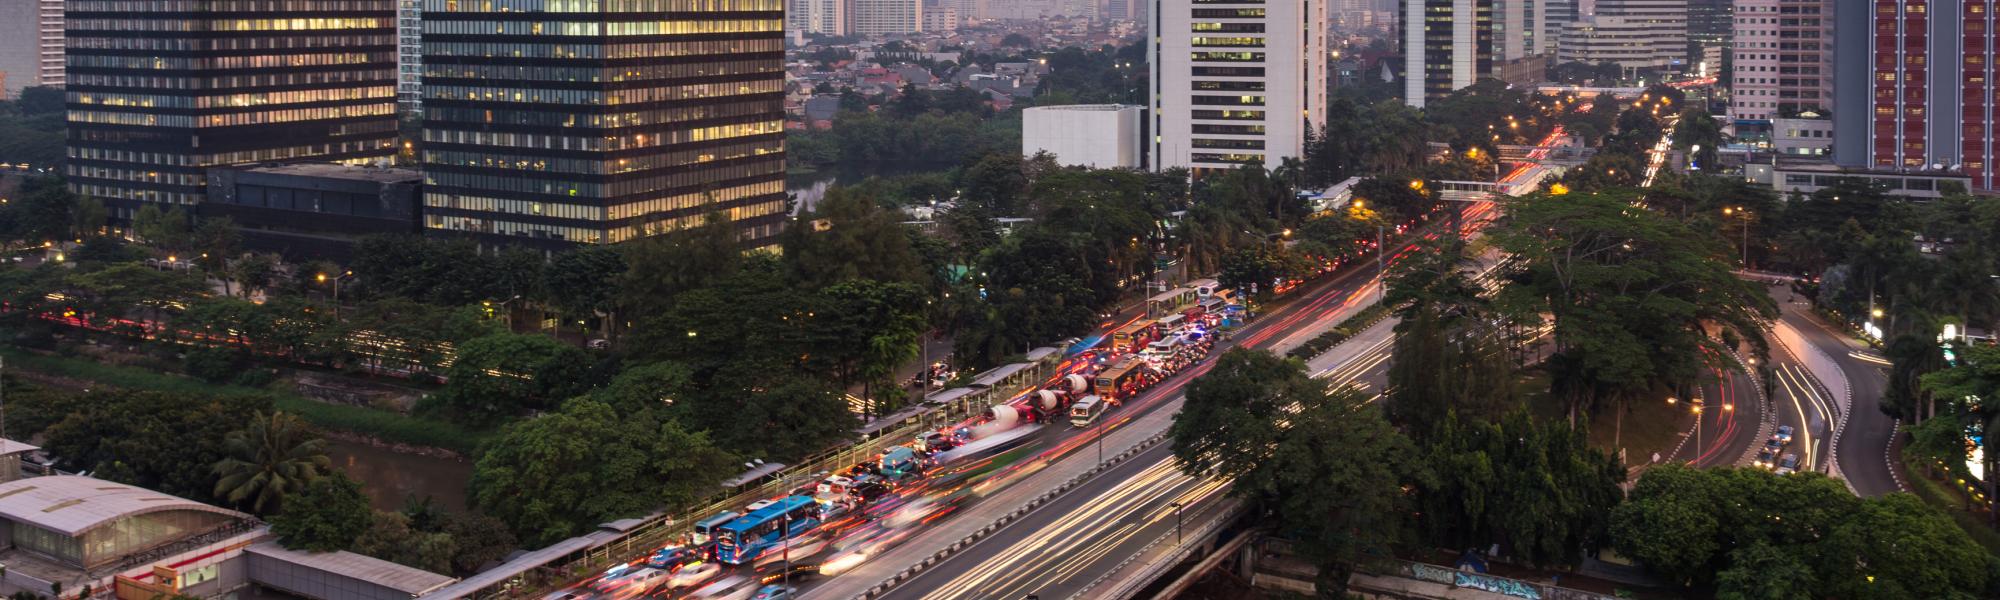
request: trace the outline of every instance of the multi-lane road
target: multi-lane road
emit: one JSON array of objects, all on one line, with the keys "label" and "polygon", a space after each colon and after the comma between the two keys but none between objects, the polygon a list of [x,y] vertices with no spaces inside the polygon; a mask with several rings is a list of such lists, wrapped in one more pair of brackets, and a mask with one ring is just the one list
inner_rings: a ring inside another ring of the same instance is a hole
[{"label": "multi-lane road", "polygon": [[[1131,573],[1136,557],[1156,555],[1175,545],[1179,536],[1221,517],[1232,503],[1227,497],[1229,483],[1188,476],[1175,467],[1168,444],[1157,444],[1112,468],[891,590],[884,598],[903,600],[939,600],[969,598],[1021,598],[1031,596],[1052,599],[1106,596]],[[1347,385],[1371,392],[1379,390],[1385,378],[1393,318],[1360,332],[1351,341],[1307,363],[1314,376],[1336,386]],[[1296,330],[1310,333],[1343,319],[1367,303],[1356,300],[1371,297],[1372,283],[1357,288],[1328,290],[1341,302],[1320,316],[1316,324]],[[1308,336],[1297,334],[1280,339],[1273,349],[1289,348]]]},{"label": "multi-lane road", "polygon": [[[1087,478],[1058,497],[889,592],[896,597],[1007,597],[994,590],[1020,588],[1049,598],[1082,589],[1171,528],[1177,516],[1189,524],[1207,516],[1227,487],[1190,478],[1173,468],[1165,444],[1154,445],[1094,477],[1084,473],[1099,462],[1100,452],[1118,453],[1164,430],[1181,405],[1185,385],[1205,371],[1212,362],[1205,362],[1145,392],[1107,416],[1105,428],[1073,429],[1059,422],[1042,435],[1049,452],[1039,470],[985,496],[950,519],[931,524],[898,545],[852,570],[805,585],[804,598],[849,599],[974,532],[1045,492],[1079,476]],[[1283,351],[1325,331],[1375,300],[1378,281],[1372,260],[1306,287],[1289,303],[1264,314],[1214,349],[1217,354],[1235,346]],[[1492,205],[1468,206],[1465,223],[1477,224],[1492,216]],[[1447,235],[1437,225],[1426,236]],[[1398,253],[1414,251],[1415,245],[1406,245]]]}]

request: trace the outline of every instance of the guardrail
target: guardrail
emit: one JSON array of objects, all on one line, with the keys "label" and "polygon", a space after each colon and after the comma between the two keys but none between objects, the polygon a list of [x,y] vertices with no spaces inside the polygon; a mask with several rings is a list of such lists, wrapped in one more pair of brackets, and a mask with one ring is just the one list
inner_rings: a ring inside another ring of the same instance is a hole
[{"label": "guardrail", "polygon": [[1166,439],[1169,431],[1164,430],[1137,443],[1116,455],[1101,462],[1093,468],[1070,479],[945,548],[882,581],[856,596],[856,600],[870,600],[880,596],[996,532],[1045,504],[1059,497],[1104,471],[1125,461]]},{"label": "guardrail", "polygon": [[1164,532],[1132,555],[1069,597],[1073,600],[1081,598],[1092,589],[1108,580],[1155,547],[1171,537],[1197,541],[1192,546],[1181,540],[1173,551],[1148,563],[1143,570],[1126,578],[1124,583],[1108,592],[1103,598],[1107,600],[1126,600],[1179,564],[1192,554],[1194,549],[1204,544],[1204,539],[1232,523],[1246,511],[1246,505],[1239,499],[1231,498],[1226,500],[1218,515],[1208,521],[1189,535],[1183,536],[1181,531]]}]

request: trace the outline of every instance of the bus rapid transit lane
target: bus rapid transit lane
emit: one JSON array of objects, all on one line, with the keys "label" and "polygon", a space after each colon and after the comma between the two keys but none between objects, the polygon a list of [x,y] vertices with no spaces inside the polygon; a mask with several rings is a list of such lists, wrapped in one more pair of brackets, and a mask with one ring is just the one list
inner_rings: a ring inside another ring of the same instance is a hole
[{"label": "bus rapid transit lane", "polygon": [[[1040,494],[1098,464],[1097,446],[1108,456],[1166,429],[1179,406],[1183,387],[1210,368],[1211,358],[1161,383],[1102,417],[1101,426],[1075,430],[1058,421],[1040,432],[1047,449],[1019,473],[1014,480],[952,516],[915,533],[900,544],[839,575],[808,584],[802,588],[804,598],[850,598],[971,533]],[[1234,347],[1265,347],[1285,338],[1277,334],[1303,327],[1327,328],[1366,305],[1345,301],[1374,280],[1374,265],[1365,263],[1358,268],[1340,273],[1313,285],[1292,302],[1266,314],[1233,334],[1233,340],[1218,344],[1213,352],[1218,354]],[[1402,251],[1415,250],[1412,244]]]}]

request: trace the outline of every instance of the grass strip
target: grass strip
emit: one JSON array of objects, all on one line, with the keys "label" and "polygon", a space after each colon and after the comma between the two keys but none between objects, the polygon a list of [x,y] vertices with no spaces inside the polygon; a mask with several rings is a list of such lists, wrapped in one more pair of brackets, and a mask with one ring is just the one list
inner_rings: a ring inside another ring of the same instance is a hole
[{"label": "grass strip", "polygon": [[35,353],[12,347],[0,346],[0,355],[6,358],[8,366],[60,378],[91,382],[117,388],[156,391],[192,395],[236,395],[255,394],[272,397],[274,408],[296,415],[321,428],[368,436],[385,442],[442,448],[470,456],[493,432],[469,430],[454,423],[405,415],[366,407],[319,402],[287,389],[266,389],[211,383],[192,378],[169,375],[138,367],[110,365],[85,359]]}]

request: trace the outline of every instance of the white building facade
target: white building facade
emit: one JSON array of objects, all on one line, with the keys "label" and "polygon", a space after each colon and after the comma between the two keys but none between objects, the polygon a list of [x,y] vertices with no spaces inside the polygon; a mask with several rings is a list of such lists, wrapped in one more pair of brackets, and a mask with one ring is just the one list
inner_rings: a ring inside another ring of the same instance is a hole
[{"label": "white building facade", "polygon": [[1282,0],[1227,2],[1212,0],[1157,0],[1151,18],[1152,113],[1151,160],[1155,169],[1186,168],[1196,171],[1235,168],[1246,164],[1275,169],[1285,158],[1302,156],[1308,132],[1322,129],[1326,118],[1329,3],[1325,0]]},{"label": "white building facade", "polygon": [[1729,84],[1731,92],[1730,116],[1734,119],[1764,121],[1812,112],[1824,113],[1832,108],[1832,25],[1831,2],[1824,0],[1737,0],[1734,6],[1732,40],[1733,75]]},{"label": "white building facade", "polygon": [[422,95],[422,28],[422,0],[398,0],[397,13],[398,58],[397,93],[399,114],[407,115],[420,114]]},{"label": "white building facade", "polygon": [[846,0],[788,0],[786,19],[786,27],[789,33],[800,34],[843,36],[847,34]]},{"label": "white building facade", "polygon": [[858,36],[877,36],[911,34],[921,31],[923,22],[922,0],[852,0],[847,9],[851,11],[850,34]]},{"label": "white building facade", "polygon": [[37,17],[38,31],[38,51],[39,71],[37,85],[62,88],[66,83],[65,69],[64,0],[39,0]]},{"label": "white building facade", "polygon": [[1142,130],[1144,107],[1128,105],[1063,105],[1027,108],[1023,113],[1023,154],[1030,158],[1044,151],[1053,155],[1059,164],[1103,169],[1114,168],[1139,168],[1143,166],[1142,149]]},{"label": "white building facade", "polygon": [[1593,13],[1565,27],[1558,48],[1558,62],[1617,63],[1630,75],[1642,70],[1682,70],[1688,62],[1688,0],[1598,0]]}]

